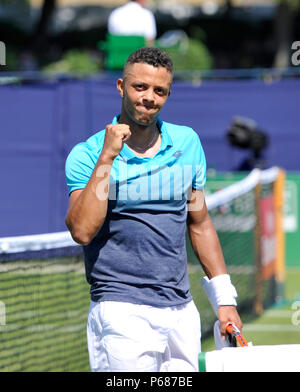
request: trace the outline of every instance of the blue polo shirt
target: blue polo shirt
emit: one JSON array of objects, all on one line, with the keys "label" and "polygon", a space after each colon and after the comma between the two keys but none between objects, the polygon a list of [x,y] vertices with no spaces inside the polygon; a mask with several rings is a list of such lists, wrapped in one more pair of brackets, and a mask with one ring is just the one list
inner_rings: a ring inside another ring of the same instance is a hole
[{"label": "blue polo shirt", "polygon": [[[193,129],[164,122],[159,119],[157,124],[161,133],[161,148],[154,157],[138,157],[125,143],[120,153],[113,162],[111,173],[107,216],[102,228],[92,241],[84,249],[87,282],[91,285],[91,300],[96,301],[121,301],[161,307],[184,304],[191,300],[189,280],[187,270],[187,260],[185,240],[186,236],[187,203],[192,188],[203,189],[206,179],[206,164],[205,157],[199,137]],[[105,134],[104,130],[93,135],[85,142],[77,144],[70,153],[66,162],[66,181],[70,192],[85,187],[95,167],[103,146]],[[116,124],[119,117],[115,117],[112,124]]]}]

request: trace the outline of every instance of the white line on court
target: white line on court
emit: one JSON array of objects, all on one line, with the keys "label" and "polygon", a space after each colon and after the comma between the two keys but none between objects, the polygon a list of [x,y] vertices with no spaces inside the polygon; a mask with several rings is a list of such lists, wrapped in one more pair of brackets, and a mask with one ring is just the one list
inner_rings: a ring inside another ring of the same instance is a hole
[{"label": "white line on court", "polygon": [[86,325],[84,322],[81,324],[75,324],[62,326],[58,326],[54,324],[38,324],[26,327],[27,328],[20,328],[20,325],[6,325],[0,326],[0,332],[9,332],[21,330],[22,332],[31,333],[38,333],[47,332],[55,330],[62,333],[66,333],[79,332],[86,329]]},{"label": "white line on court", "polygon": [[292,332],[299,333],[300,335],[300,326],[289,325],[271,324],[244,324],[243,328],[243,332]]},{"label": "white line on court", "polygon": [[280,310],[274,309],[275,310],[271,309],[264,311],[263,316],[263,317],[274,318],[289,318],[292,316],[293,312],[293,310],[291,309],[284,309]]}]

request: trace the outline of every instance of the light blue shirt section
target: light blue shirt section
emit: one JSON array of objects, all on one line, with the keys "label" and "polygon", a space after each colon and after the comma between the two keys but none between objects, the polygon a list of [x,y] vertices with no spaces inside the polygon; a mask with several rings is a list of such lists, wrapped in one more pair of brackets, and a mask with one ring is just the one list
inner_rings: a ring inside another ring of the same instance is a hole
[{"label": "light blue shirt section", "polygon": [[[110,181],[111,185],[110,198],[117,198],[121,201],[127,201],[131,203],[150,202],[157,200],[161,202],[182,199],[190,186],[195,189],[202,189],[206,181],[206,160],[199,137],[191,128],[168,123],[158,120],[162,140],[160,149],[154,157],[137,157],[125,142],[123,148],[113,164]],[[66,179],[70,194],[74,190],[84,188],[89,180],[103,147],[105,135],[105,129],[93,135],[85,142],[77,144],[72,150],[66,161]],[[120,192],[116,195],[116,184],[120,184]],[[117,124],[117,115],[113,120],[112,124]]]}]

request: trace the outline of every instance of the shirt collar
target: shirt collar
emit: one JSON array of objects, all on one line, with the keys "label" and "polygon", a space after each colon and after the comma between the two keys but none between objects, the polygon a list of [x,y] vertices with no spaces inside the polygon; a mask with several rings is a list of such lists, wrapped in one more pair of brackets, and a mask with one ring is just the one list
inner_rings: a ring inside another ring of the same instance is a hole
[{"label": "shirt collar", "polygon": [[[173,142],[171,137],[168,131],[165,123],[159,118],[158,117],[157,124],[161,134],[161,144],[160,149],[157,154],[162,151],[163,151],[169,147],[173,147]],[[140,159],[142,158],[136,156],[133,152],[127,145],[125,142],[124,145],[119,155],[128,160],[132,159],[136,159],[136,158]],[[112,125],[113,125],[117,124],[120,117],[120,113],[119,115],[115,116],[112,121]]]}]

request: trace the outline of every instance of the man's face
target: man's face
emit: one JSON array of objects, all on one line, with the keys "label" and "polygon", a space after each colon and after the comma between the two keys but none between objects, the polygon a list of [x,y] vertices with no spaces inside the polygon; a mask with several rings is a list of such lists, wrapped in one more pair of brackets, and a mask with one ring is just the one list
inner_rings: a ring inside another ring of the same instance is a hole
[{"label": "man's face", "polygon": [[123,98],[122,105],[122,110],[128,119],[139,125],[147,126],[156,122],[160,112],[170,94],[170,90],[172,81],[172,75],[165,67],[155,67],[148,64],[140,63],[136,63],[127,66],[124,72],[124,79],[118,79],[117,86],[120,93]]},{"label": "man's face", "polygon": [[148,4],[148,0],[137,0],[136,2],[140,4],[142,7],[146,7]]}]

